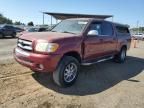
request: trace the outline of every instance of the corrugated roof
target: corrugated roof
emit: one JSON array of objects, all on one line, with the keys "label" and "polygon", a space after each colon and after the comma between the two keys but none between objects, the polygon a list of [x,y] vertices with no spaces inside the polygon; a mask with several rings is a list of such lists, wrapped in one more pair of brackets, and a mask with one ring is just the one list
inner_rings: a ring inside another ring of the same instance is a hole
[{"label": "corrugated roof", "polygon": [[42,12],[45,14],[51,15],[53,17],[59,20],[62,20],[72,18],[91,18],[104,19],[109,18],[114,16],[111,15],[97,15],[83,14],[77,14],[65,13],[61,13],[47,12]]}]

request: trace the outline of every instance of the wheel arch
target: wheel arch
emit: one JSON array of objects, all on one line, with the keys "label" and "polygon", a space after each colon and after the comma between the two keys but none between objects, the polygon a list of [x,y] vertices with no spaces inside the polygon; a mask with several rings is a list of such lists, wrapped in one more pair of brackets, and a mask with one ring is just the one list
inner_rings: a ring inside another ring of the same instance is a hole
[{"label": "wheel arch", "polygon": [[80,64],[81,62],[81,57],[79,53],[75,51],[69,51],[71,52],[67,52],[63,54],[62,58],[65,56],[71,56],[75,58],[79,61]]},{"label": "wheel arch", "polygon": [[121,46],[120,51],[123,47],[124,48],[127,50],[127,44],[126,46],[125,44]]}]

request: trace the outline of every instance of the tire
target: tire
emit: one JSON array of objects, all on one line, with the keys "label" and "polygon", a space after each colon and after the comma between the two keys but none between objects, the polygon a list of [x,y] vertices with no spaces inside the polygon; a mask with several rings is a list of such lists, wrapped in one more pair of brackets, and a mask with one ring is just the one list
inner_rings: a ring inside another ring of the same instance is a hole
[{"label": "tire", "polygon": [[0,38],[4,38],[4,36],[1,32],[0,34]]},{"label": "tire", "polygon": [[75,82],[78,76],[78,72],[79,72],[80,65],[77,59],[71,56],[67,56],[63,57],[58,66],[56,70],[53,74],[53,79],[55,83],[59,86],[63,87],[67,87],[72,86]]},{"label": "tire", "polygon": [[12,35],[12,38],[16,38],[16,34],[15,31]]},{"label": "tire", "polygon": [[119,53],[114,57],[114,61],[118,63],[124,63],[126,59],[126,54],[127,50],[126,47],[122,47]]}]

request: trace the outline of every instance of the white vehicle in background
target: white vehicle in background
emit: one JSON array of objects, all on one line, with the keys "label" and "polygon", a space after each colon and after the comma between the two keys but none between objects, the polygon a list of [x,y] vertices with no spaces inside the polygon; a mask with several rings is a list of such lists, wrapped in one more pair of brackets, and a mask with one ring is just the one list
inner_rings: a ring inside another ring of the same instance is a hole
[{"label": "white vehicle in background", "polygon": [[144,34],[142,33],[137,33],[139,34],[134,34],[133,37],[138,40],[144,40]]}]

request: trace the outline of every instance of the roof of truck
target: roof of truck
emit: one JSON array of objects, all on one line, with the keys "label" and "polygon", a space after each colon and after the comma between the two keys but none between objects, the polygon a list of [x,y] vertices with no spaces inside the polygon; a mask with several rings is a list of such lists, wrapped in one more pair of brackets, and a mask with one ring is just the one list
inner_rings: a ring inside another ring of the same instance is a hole
[{"label": "roof of truck", "polygon": [[68,20],[92,20],[99,21],[103,21],[107,22],[112,23],[117,26],[128,27],[130,26],[126,24],[122,24],[117,22],[109,21],[101,19],[93,18],[71,18],[69,19],[65,19]]},{"label": "roof of truck", "polygon": [[128,28],[131,27],[127,24],[123,24],[115,22],[112,23],[115,24],[117,26],[128,27]]}]

